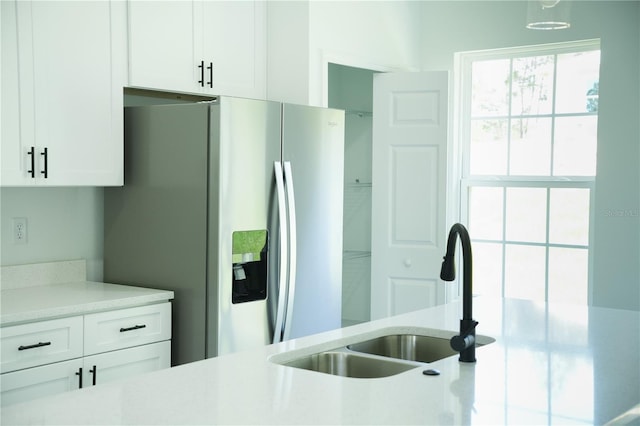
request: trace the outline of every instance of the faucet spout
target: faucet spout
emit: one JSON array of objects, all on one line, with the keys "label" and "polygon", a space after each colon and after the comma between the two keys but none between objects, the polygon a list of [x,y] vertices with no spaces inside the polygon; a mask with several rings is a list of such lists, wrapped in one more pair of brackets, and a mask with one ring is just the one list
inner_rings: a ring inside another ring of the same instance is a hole
[{"label": "faucet spout", "polygon": [[446,281],[453,281],[455,278],[455,263],[454,261],[456,242],[459,236],[462,247],[464,278],[463,276],[463,314],[460,323],[460,334],[452,338],[450,343],[452,348],[460,353],[459,361],[464,362],[475,362],[475,329],[478,323],[477,321],[473,320],[472,311],[472,255],[470,238],[467,230],[461,223],[455,223],[451,229],[448,238],[446,254],[443,259],[440,278]]}]

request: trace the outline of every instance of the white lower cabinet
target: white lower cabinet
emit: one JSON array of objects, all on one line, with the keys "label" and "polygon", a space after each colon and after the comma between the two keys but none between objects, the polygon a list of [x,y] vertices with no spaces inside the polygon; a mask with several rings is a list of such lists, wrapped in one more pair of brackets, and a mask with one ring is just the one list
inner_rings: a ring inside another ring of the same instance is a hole
[{"label": "white lower cabinet", "polygon": [[85,357],[83,365],[83,387],[106,383],[116,380],[169,367],[171,347],[170,341],[162,342]]},{"label": "white lower cabinet", "polygon": [[3,374],[0,378],[1,396],[1,402],[2,406],[51,395],[79,388],[79,376],[83,362],[82,358],[56,363],[26,369]]},{"label": "white lower cabinet", "polygon": [[84,388],[170,367],[171,363],[171,304],[167,302],[158,304],[137,307],[5,327],[0,329],[0,344],[2,351],[0,385],[0,405],[4,406],[75,389]]}]

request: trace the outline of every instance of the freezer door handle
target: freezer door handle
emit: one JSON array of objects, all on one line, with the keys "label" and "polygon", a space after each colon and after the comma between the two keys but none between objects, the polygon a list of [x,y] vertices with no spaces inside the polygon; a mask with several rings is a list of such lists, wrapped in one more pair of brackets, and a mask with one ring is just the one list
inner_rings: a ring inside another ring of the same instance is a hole
[{"label": "freezer door handle", "polygon": [[296,282],[296,259],[297,248],[296,225],[295,193],[294,188],[293,175],[291,167],[291,162],[284,162],[284,176],[285,186],[287,193],[288,220],[289,236],[289,247],[287,283],[287,306],[284,318],[284,340],[290,339],[291,326],[292,322],[290,320],[293,310]]},{"label": "freezer door handle", "polygon": [[274,164],[274,172],[276,184],[279,223],[280,227],[280,244],[278,280],[278,298],[276,316],[274,327],[273,343],[277,343],[282,341],[284,330],[284,320],[286,305],[287,290],[286,289],[287,285],[286,266],[288,263],[288,240],[287,217],[284,181],[283,171],[281,162],[277,161]]}]

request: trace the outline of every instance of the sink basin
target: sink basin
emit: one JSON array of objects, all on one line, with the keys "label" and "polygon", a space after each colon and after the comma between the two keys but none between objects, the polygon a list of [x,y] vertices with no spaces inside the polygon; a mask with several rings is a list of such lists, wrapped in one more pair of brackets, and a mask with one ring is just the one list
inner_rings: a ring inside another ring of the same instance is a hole
[{"label": "sink basin", "polygon": [[[348,345],[347,348],[353,351],[393,358],[407,360],[429,363],[458,354],[459,353],[451,348],[449,338],[419,335],[409,334],[395,334],[393,335],[387,335],[361,342]],[[493,342],[494,339],[484,336],[476,336],[476,347]]]},{"label": "sink basin", "polygon": [[337,351],[328,351],[314,354],[285,363],[284,365],[345,377],[358,378],[378,378],[391,376],[415,368],[416,365],[403,362],[397,362],[389,360],[372,358],[347,352]]},{"label": "sink basin", "polygon": [[[329,342],[313,347],[276,354],[269,358],[271,362],[282,365],[337,376],[356,378],[381,378],[396,375],[419,367],[425,363],[429,363],[459,354],[450,347],[450,338],[457,334],[452,331],[421,328],[391,327],[372,334],[351,337],[347,340]],[[476,348],[496,341],[488,336],[476,335]]]}]

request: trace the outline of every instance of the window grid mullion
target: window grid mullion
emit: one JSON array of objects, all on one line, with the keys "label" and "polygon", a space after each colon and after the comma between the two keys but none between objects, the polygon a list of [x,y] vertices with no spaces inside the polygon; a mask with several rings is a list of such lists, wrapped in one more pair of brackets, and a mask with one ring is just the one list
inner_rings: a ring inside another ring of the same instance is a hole
[{"label": "window grid mullion", "polygon": [[548,302],[549,298],[549,259],[550,227],[550,196],[551,188],[546,187],[546,219],[545,242],[546,240],[545,249],[545,302]]},{"label": "window grid mullion", "polygon": [[502,231],[502,239],[501,243],[502,249],[502,269],[501,273],[502,289],[502,297],[506,297],[506,233],[507,214],[506,205],[506,187],[502,187],[502,208],[503,212]]},{"label": "window grid mullion", "polygon": [[511,176],[511,137],[512,121],[513,83],[513,57],[510,61],[510,69],[508,91],[508,104],[507,127],[507,170],[506,172],[507,176]]},{"label": "window grid mullion", "polygon": [[551,248],[560,248],[577,249],[581,249],[588,250],[590,246],[584,245],[574,244],[552,243],[531,242],[512,240],[508,240],[504,239],[500,240],[495,240],[478,238],[478,239],[472,237],[471,241],[481,243],[494,243],[498,244],[503,243],[513,245],[523,245],[530,246],[543,247],[547,246]]},{"label": "window grid mullion", "polygon": [[550,175],[553,176],[555,175],[554,171],[555,155],[555,137],[556,115],[556,107],[557,85],[557,74],[558,56],[557,53],[554,57],[553,79],[552,94],[552,102],[551,106],[552,110],[551,123],[551,132],[550,161]]}]

